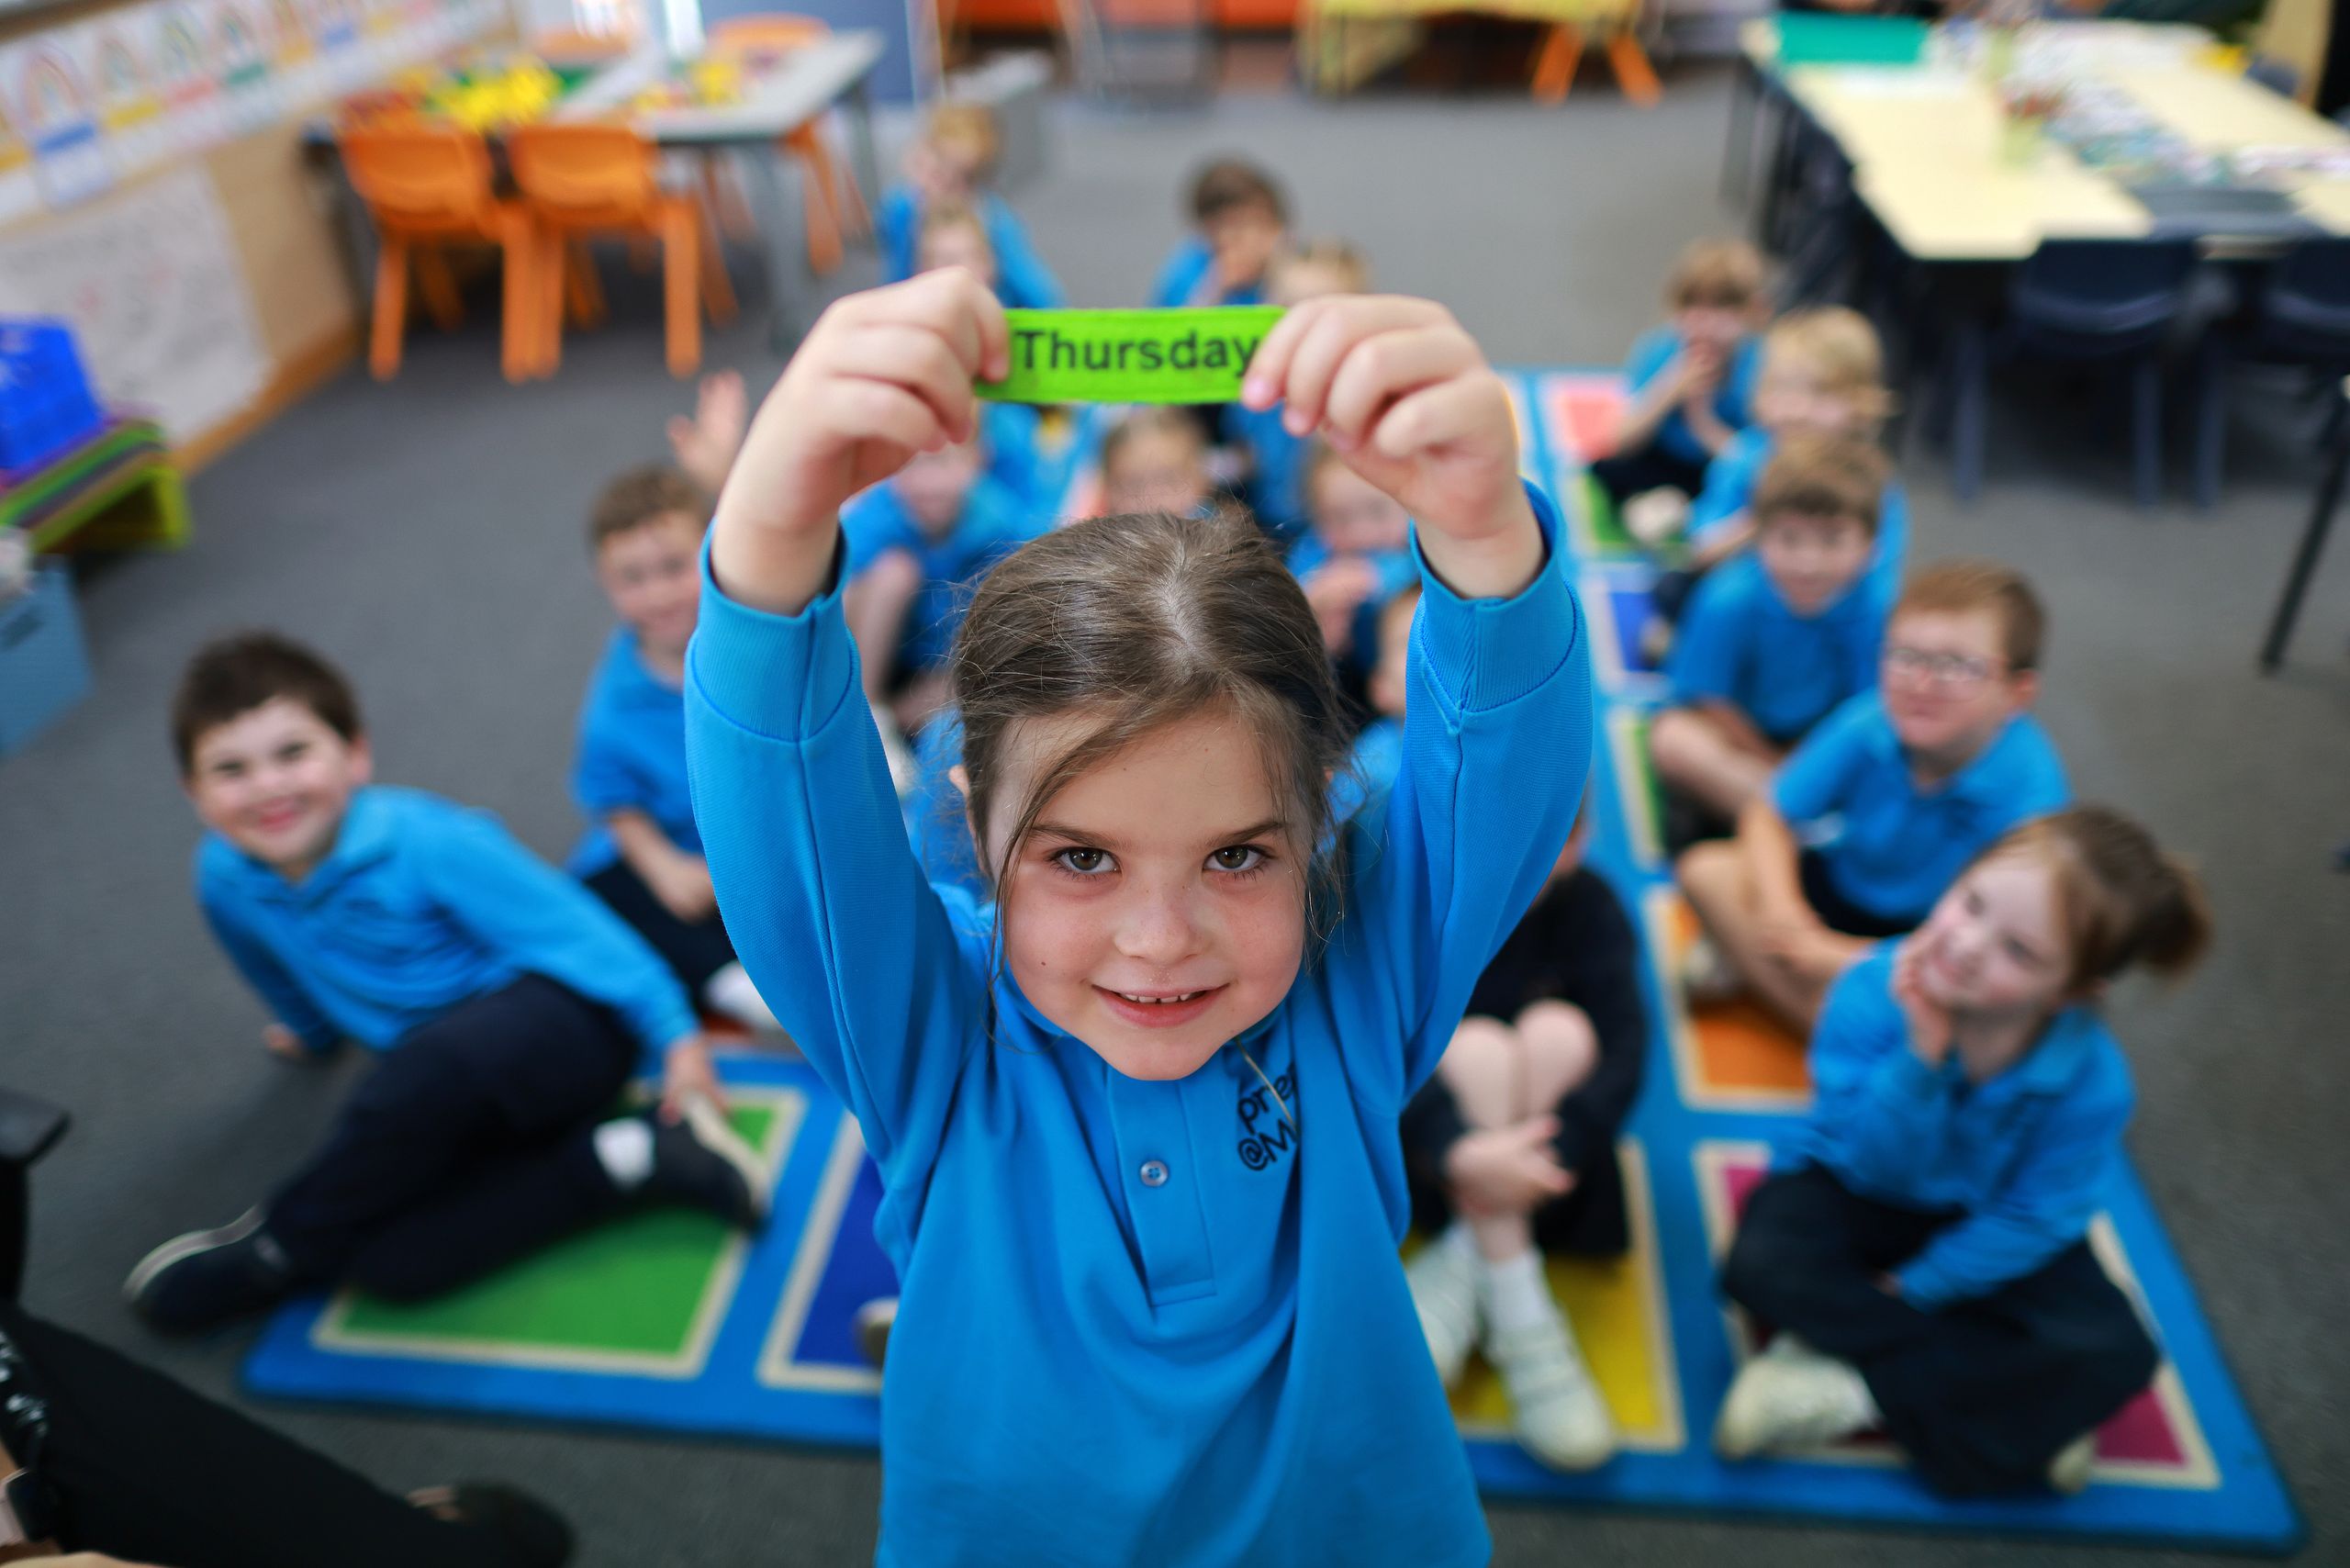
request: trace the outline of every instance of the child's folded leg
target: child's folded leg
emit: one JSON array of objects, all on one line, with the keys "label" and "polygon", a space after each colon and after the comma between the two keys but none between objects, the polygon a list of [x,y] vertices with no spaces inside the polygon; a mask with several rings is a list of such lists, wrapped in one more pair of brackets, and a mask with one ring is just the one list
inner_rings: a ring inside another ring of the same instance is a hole
[{"label": "child's folded leg", "polygon": [[330,1278],[346,1266],[371,1233],[432,1197],[461,1173],[505,1150],[539,1145],[599,1116],[611,1106],[636,1064],[636,1045],[613,1014],[539,976],[526,976],[501,989],[473,999],[412,1032],[393,1049],[354,1092],[323,1149],[268,1204],[266,1227],[303,1278]]},{"label": "child's folded leg", "polygon": [[629,1195],[610,1175],[599,1152],[595,1125],[584,1126],[555,1145],[483,1163],[431,1198],[411,1206],[372,1231],[351,1258],[344,1272],[352,1283],[393,1300],[423,1300],[483,1276],[610,1214]]},{"label": "child's folded leg", "polygon": [[587,878],[585,883],[653,947],[691,995],[707,1002],[706,989],[714,976],[735,961],[735,952],[715,911],[703,920],[688,922],[665,906],[625,859],[615,859],[612,864]]},{"label": "child's folded leg", "polygon": [[1874,1204],[1850,1192],[1818,1166],[1770,1177],[1751,1194],[1723,1271],[1723,1291],[1772,1329],[1796,1335],[1827,1356],[1856,1363],[1866,1372],[1874,1360],[1920,1341],[1931,1332],[1930,1316],[1883,1288],[1880,1276],[1913,1252],[1945,1222],[1942,1218]]},{"label": "child's folded leg", "polygon": [[1694,497],[1705,487],[1706,463],[1677,457],[1653,442],[1646,447],[1600,459],[1589,465],[1588,471],[1618,508],[1628,498],[1651,489],[1670,487]]}]

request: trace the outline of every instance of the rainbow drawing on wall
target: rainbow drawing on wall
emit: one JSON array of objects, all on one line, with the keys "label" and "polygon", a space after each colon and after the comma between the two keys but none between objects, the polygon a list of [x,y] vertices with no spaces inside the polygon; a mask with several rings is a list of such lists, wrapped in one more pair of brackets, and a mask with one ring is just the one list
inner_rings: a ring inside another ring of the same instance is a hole
[{"label": "rainbow drawing on wall", "polygon": [[219,4],[214,13],[214,35],[218,50],[218,79],[223,88],[232,92],[247,89],[266,79],[269,70],[267,52],[255,21],[235,4]]},{"label": "rainbow drawing on wall", "polygon": [[156,26],[155,70],[160,91],[166,103],[176,108],[210,98],[216,90],[211,54],[202,25],[188,6],[175,6],[159,15]]},{"label": "rainbow drawing on wall", "polygon": [[316,50],[310,32],[293,0],[269,0],[267,14],[274,47],[274,56],[281,71],[298,65],[312,58]]},{"label": "rainbow drawing on wall", "polygon": [[314,45],[323,51],[331,52],[345,48],[357,39],[359,28],[352,0],[308,0],[306,6],[308,28]]},{"label": "rainbow drawing on wall", "polygon": [[146,67],[129,36],[111,24],[99,24],[91,58],[100,118],[109,134],[118,135],[154,119],[162,111]]},{"label": "rainbow drawing on wall", "polygon": [[41,195],[54,207],[71,207],[112,186],[113,172],[94,113],[92,99],[73,57],[56,38],[45,37],[25,47],[15,58],[12,89],[26,137],[32,145]]},{"label": "rainbow drawing on wall", "polygon": [[32,159],[32,152],[25,139],[18,133],[11,116],[4,106],[0,106],[0,180],[21,176]]}]

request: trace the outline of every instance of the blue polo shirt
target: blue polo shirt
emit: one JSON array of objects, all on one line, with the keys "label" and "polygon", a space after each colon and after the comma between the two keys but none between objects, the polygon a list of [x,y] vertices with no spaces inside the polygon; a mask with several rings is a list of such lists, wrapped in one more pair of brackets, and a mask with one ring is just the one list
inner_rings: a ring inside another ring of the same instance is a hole
[{"label": "blue polo shirt", "polygon": [[1181,242],[1161,268],[1154,282],[1148,302],[1153,308],[1257,305],[1264,302],[1262,280],[1220,295],[1214,290],[1214,251],[1203,237],[1194,234]]},{"label": "blue polo shirt", "polygon": [[1981,1084],[1971,1083],[1954,1053],[1930,1068],[1915,1054],[1906,1017],[1890,991],[1897,943],[1886,943],[1844,972],[1830,988],[1808,1049],[1815,1103],[1800,1132],[1777,1150],[1774,1163],[1785,1169],[1818,1164],[1852,1191],[1878,1202],[1927,1212],[1958,1210],[1964,1215],[1893,1271],[1906,1299],[1925,1309],[1978,1297],[2037,1271],[2083,1237],[2104,1200],[2135,1099],[2132,1075],[2119,1045],[2095,1010],[2080,1005],[2059,1013],[2019,1061]]},{"label": "blue polo shirt", "polygon": [[1034,406],[987,401],[979,406],[980,439],[988,455],[986,473],[1031,512],[1042,512],[1057,505],[1067,480],[1066,465],[1050,459],[1040,446],[1040,419]]},{"label": "blue polo shirt", "polygon": [[[1760,364],[1759,339],[1751,333],[1737,343],[1713,405],[1714,414],[1733,432],[1743,431],[1751,421],[1751,397]],[[1651,328],[1637,337],[1626,361],[1625,376],[1635,398],[1657,378],[1682,351],[1684,342],[1677,330],[1669,323]],[[1651,442],[1672,456],[1692,463],[1706,463],[1714,456],[1689,428],[1684,413],[1677,406],[1660,422]]]},{"label": "blue polo shirt", "polygon": [[1538,892],[1569,831],[1590,757],[1592,701],[1586,640],[1558,549],[1559,515],[1537,495],[1551,553],[1534,582],[1509,600],[1462,600],[1430,576],[1413,640],[1404,767],[1387,800],[1349,824],[1343,915],[1274,1010],[1180,1081],[1129,1080],[1042,1018],[990,954],[990,913],[925,880],[906,842],[834,589],[789,619],[754,611],[708,584],[688,674],[688,740],[697,806],[730,935],[811,1064],[854,1110],[885,1187],[876,1230],[902,1282],[882,1397],[882,1565],[1347,1564],[1460,1568],[1487,1562],[1491,1545],[1467,1463],[1396,1259],[1410,1206],[1396,1122],[1443,1052],[1481,971]]},{"label": "blue polo shirt", "polygon": [[534,972],[612,1008],[652,1055],[698,1026],[685,993],[662,959],[592,893],[527,850],[491,814],[412,790],[374,785],[354,793],[330,853],[298,886],[211,833],[205,835],[195,855],[196,891],[209,924],[241,971],[285,1025],[319,1052],[348,1036],[376,1051],[391,1049],[408,1033],[468,999]]},{"label": "blue polo shirt", "polygon": [[633,810],[650,818],[677,848],[699,856],[702,845],[693,821],[686,774],[683,689],[665,683],[644,666],[635,632],[623,625],[615,629],[590,680],[579,720],[577,745],[571,782],[574,800],[592,825],[566,860],[566,868],[579,878],[593,876],[615,862],[621,853],[603,820],[618,811]]},{"label": "blue polo shirt", "polygon": [[1726,700],[1749,716],[1768,738],[1784,745],[1793,742],[1845,700],[1874,687],[1888,603],[1878,586],[1865,575],[1818,613],[1801,617],[1786,604],[1756,554],[1746,553],[1705,575],[1684,613],[1666,669],[1674,704]]},{"label": "blue polo shirt", "polygon": [[1042,530],[1034,512],[995,480],[982,474],[973,484],[959,518],[942,537],[933,538],[920,527],[888,482],[872,487],[844,509],[841,521],[845,550],[845,575],[853,579],[887,550],[901,549],[912,554],[921,569],[923,584],[907,615],[901,655],[916,669],[934,669],[946,659],[969,589],[987,570]]},{"label": "blue polo shirt", "polygon": [[2072,799],[2065,768],[2047,734],[2030,713],[2018,713],[1978,756],[1931,790],[1920,790],[1877,692],[1870,691],[1849,700],[1818,724],[1781,767],[1772,784],[1772,801],[1803,844],[1820,854],[1830,885],[1856,906],[1887,920],[1919,921],[1975,854],[2022,821],[2062,808]]},{"label": "blue polo shirt", "polygon": [[[1419,579],[1419,568],[1416,552],[1409,549],[1372,552],[1366,556],[1376,572],[1377,587],[1357,610],[1352,624],[1350,652],[1343,662],[1353,668],[1369,668],[1378,658],[1380,612],[1387,601]],[[1333,560],[1334,554],[1319,535],[1310,532],[1299,536],[1287,552],[1287,565],[1301,582],[1311,573]]]},{"label": "blue polo shirt", "polygon": [[[1763,469],[1775,446],[1770,431],[1758,426],[1742,431],[1707,466],[1704,487],[1693,503],[1686,533],[1692,545],[1703,545],[1748,510]],[[1910,524],[1906,491],[1897,480],[1889,480],[1881,495],[1875,546],[1871,558],[1871,573],[1890,599],[1898,596],[1909,539]]]},{"label": "blue polo shirt", "polygon": [[1281,405],[1260,411],[1236,403],[1222,409],[1225,428],[1236,431],[1250,460],[1246,498],[1259,526],[1279,542],[1301,539],[1309,526],[1309,500],[1303,491],[1301,468],[1307,440],[1290,434],[1281,422]]},{"label": "blue polo shirt", "polygon": [[[1013,308],[1058,308],[1066,304],[1066,295],[1055,275],[1037,253],[1020,218],[999,195],[981,192],[974,203],[995,258],[998,274],[995,291],[1002,305]],[[881,267],[881,283],[894,283],[911,277],[917,270],[923,214],[922,195],[910,184],[899,184],[885,193],[875,217]]]}]

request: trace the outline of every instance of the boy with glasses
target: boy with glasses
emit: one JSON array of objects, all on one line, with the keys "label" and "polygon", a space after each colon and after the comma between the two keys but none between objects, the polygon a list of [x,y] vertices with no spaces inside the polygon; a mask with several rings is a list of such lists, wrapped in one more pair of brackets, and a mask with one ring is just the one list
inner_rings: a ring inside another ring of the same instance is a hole
[{"label": "boy with glasses", "polygon": [[2035,700],[2045,612],[2022,576],[1997,563],[1953,560],[1925,568],[1911,580],[1895,608],[1886,633],[1878,689],[1852,699],[1819,724],[1740,814],[1735,840],[1697,845],[1680,858],[1676,874],[1706,931],[1687,976],[1694,993],[1743,987],[1797,1028],[1808,1031],[1829,984],[1874,941],[1913,929],[1965,863],[2011,826],[2069,803],[2069,783],[2054,747],[2030,711]]}]

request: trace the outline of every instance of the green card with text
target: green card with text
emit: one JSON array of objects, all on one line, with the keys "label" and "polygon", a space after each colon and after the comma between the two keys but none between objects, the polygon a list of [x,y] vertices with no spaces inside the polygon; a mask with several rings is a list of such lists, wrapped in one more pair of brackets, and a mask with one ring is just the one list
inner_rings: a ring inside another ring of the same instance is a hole
[{"label": "green card with text", "polygon": [[997,401],[1055,404],[1069,403],[1214,404],[1237,401],[1244,373],[1258,346],[1282,312],[1279,307],[1221,307],[1205,308],[1006,310],[1011,335],[1011,370],[1002,382],[978,382],[979,396]]}]

